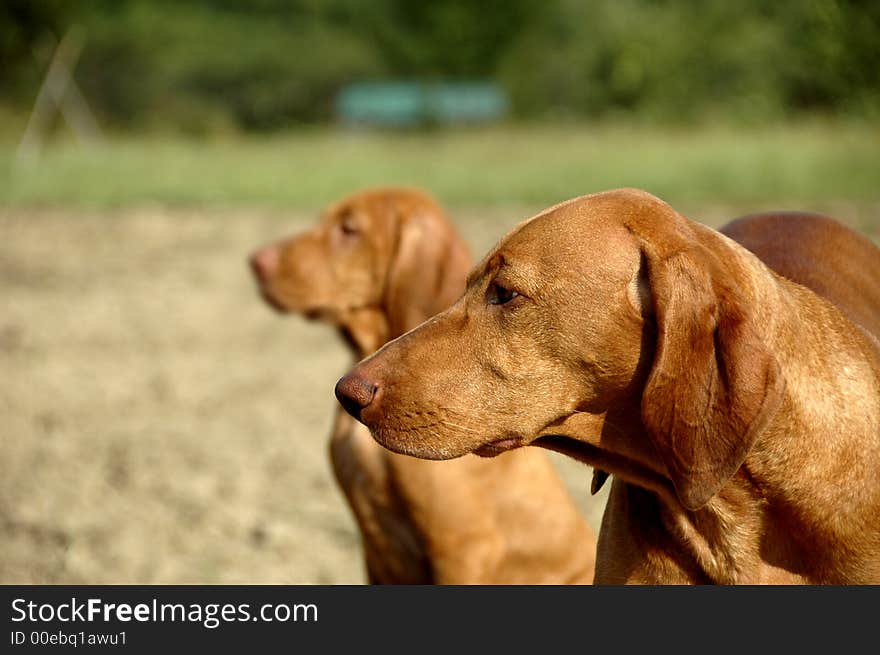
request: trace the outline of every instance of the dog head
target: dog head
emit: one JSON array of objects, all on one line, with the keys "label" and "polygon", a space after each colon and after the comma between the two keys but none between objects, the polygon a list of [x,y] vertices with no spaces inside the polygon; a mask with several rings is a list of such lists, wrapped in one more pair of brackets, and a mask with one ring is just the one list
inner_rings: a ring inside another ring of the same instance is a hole
[{"label": "dog head", "polygon": [[297,235],[261,248],[252,254],[249,261],[262,294],[269,304],[281,312],[295,312],[342,326],[358,315],[368,311],[381,314],[387,322],[390,335],[400,334],[452,302],[463,289],[463,279],[470,262],[466,247],[434,200],[416,189],[376,188],[355,193],[325,208],[317,225]]}]

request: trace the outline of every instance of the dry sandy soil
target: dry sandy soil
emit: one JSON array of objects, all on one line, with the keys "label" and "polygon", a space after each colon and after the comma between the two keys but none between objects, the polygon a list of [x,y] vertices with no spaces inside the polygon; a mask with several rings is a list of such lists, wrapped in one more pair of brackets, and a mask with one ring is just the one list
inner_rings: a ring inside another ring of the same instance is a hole
[{"label": "dry sandy soil", "polygon": [[[358,533],[330,472],[325,446],[335,402],[331,389],[350,361],[331,329],[296,318],[278,318],[258,300],[244,260],[253,247],[311,223],[313,215],[258,211],[203,212],[142,208],[102,213],[0,209],[0,369],[4,374],[0,392],[0,583],[222,583],[363,584]],[[528,210],[497,210],[456,214],[456,221],[479,255]],[[597,528],[605,498],[589,496],[590,468],[553,455],[562,475],[590,522]]]}]

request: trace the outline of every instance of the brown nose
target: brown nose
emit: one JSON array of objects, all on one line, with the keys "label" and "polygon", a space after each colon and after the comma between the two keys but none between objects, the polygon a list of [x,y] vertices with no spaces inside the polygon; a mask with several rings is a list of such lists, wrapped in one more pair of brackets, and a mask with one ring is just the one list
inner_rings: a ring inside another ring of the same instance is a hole
[{"label": "brown nose", "polygon": [[258,250],[252,254],[249,259],[250,266],[254,274],[260,282],[264,282],[273,276],[277,272],[279,261],[279,254],[276,248],[271,246]]},{"label": "brown nose", "polygon": [[335,387],[335,394],[340,403],[351,416],[361,421],[361,413],[374,399],[379,389],[379,385],[355,373],[349,373],[338,381]]}]

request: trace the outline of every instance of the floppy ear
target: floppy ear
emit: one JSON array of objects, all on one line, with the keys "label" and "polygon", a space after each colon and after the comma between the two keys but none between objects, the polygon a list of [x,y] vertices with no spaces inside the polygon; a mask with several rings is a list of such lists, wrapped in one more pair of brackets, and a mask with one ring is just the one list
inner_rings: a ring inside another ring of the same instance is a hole
[{"label": "floppy ear", "polygon": [[740,467],[759,434],[779,407],[784,384],[777,362],[753,329],[752,308],[723,280],[722,268],[707,252],[694,248],[663,259],[645,252],[657,331],[655,359],[642,397],[641,408],[643,422],[668,471],[681,504],[690,511],[702,507]]},{"label": "floppy ear", "polygon": [[401,335],[447,307],[464,291],[466,277],[470,263],[468,251],[464,243],[442,216],[426,209],[410,215],[398,215],[397,220],[397,236],[386,283],[383,305],[386,313],[392,338]]}]

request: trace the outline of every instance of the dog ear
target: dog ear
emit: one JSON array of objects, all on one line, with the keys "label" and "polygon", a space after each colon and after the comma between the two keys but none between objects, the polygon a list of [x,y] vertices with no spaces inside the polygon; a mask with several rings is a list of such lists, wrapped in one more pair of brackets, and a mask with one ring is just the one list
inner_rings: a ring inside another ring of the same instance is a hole
[{"label": "dog ear", "polygon": [[470,264],[470,256],[464,243],[440,212],[427,207],[405,214],[398,210],[395,245],[386,283],[383,304],[388,319],[391,338],[398,336],[420,324],[427,317],[440,312],[452,303],[464,290],[466,277]]},{"label": "dog ear", "polygon": [[705,250],[692,248],[662,259],[648,252],[645,257],[657,334],[655,358],[641,401],[642,420],[667,469],[682,505],[691,511],[700,508],[737,472],[756,439],[781,404],[783,382],[778,363],[753,329],[752,310],[735,290],[724,285],[721,264]]}]

